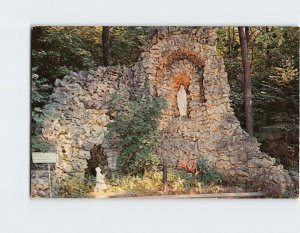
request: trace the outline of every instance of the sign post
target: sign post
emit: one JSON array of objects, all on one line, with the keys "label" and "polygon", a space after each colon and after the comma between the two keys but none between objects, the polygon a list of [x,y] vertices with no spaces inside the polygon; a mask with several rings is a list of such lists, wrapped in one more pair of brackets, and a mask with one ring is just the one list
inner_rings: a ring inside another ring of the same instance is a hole
[{"label": "sign post", "polygon": [[51,182],[51,173],[50,164],[55,164],[57,161],[57,155],[54,153],[50,153],[36,152],[32,152],[32,159],[33,163],[46,164],[48,165],[48,170],[49,176],[48,174],[49,182],[49,187],[50,197],[52,197],[52,193],[51,191],[52,187]]},{"label": "sign post", "polygon": [[166,194],[167,190],[167,166],[165,160],[163,162],[163,193]]}]

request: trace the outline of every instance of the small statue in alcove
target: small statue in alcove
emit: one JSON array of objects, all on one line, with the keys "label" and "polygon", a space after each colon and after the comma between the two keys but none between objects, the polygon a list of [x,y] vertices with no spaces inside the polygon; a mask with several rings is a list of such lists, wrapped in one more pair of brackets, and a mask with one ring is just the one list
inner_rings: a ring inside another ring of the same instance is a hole
[{"label": "small statue in alcove", "polygon": [[94,189],[94,192],[104,192],[102,191],[106,192],[108,188],[106,184],[105,183],[104,176],[101,172],[101,170],[98,166],[95,170],[96,170],[96,185]]},{"label": "small statue in alcove", "polygon": [[183,85],[181,85],[179,90],[177,94],[177,103],[180,115],[180,117],[186,117],[187,115],[187,94],[185,89]]}]

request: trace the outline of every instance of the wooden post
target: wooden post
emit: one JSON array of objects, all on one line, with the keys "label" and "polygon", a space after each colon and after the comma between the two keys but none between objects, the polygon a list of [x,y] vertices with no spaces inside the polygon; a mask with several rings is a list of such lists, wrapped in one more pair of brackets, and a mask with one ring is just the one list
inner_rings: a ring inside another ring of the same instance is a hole
[{"label": "wooden post", "polygon": [[166,194],[167,190],[167,166],[164,160],[163,163],[163,193]]},{"label": "wooden post", "polygon": [[[33,163],[44,164],[48,166],[48,170],[49,176],[48,174],[49,190],[49,196],[51,199],[52,195],[52,191],[51,176],[51,164],[56,164],[58,160],[57,159],[57,155],[54,153],[48,152],[50,153],[36,152],[32,152],[32,161]],[[44,169],[46,169],[45,166]]]},{"label": "wooden post", "polygon": [[51,188],[52,190],[51,183],[51,172],[50,165],[48,162],[48,166],[49,178],[49,196],[51,199],[52,195],[52,191]]}]

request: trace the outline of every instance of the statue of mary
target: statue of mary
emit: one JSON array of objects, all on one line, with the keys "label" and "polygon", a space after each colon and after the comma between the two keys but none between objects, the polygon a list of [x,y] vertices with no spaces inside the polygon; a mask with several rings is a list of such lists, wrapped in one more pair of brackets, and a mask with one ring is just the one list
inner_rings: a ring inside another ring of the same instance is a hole
[{"label": "statue of mary", "polygon": [[181,85],[179,90],[177,94],[177,103],[179,111],[181,117],[183,116],[187,116],[187,94],[183,85]]}]

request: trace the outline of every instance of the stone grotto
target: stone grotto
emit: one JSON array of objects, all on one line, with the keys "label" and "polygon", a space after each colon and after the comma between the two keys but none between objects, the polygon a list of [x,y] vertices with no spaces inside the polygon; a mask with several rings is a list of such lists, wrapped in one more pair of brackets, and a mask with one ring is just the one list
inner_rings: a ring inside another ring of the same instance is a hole
[{"label": "stone grotto", "polygon": [[[279,196],[294,186],[292,178],[282,165],[275,165],[275,160],[259,150],[260,145],[255,138],[249,136],[241,127],[230,106],[229,91],[229,86],[223,60],[216,52],[216,35],[212,28],[206,27],[157,27],[150,33],[142,49],[139,59],[133,68],[117,66],[99,67],[95,70],[84,72],[73,73],[55,82],[55,88],[48,104],[44,106],[45,121],[42,132],[45,139],[53,145],[53,152],[57,152],[58,158],[54,171],[53,187],[57,187],[61,178],[75,175],[83,178],[90,162],[97,153],[90,152],[97,148],[102,157],[101,170],[105,172],[115,172],[118,152],[111,147],[106,139],[107,124],[111,121],[111,117],[108,113],[108,97],[115,92],[124,93],[124,98],[128,98],[125,93],[125,89],[132,86],[141,87],[145,79],[149,78],[151,95],[164,97],[167,101],[168,107],[164,111],[160,126],[162,134],[161,142],[156,153],[171,166],[175,166],[179,159],[188,160],[202,158],[207,160],[208,166],[213,167],[220,173],[223,180],[233,184],[242,183],[255,190],[263,190],[268,196]],[[37,190],[36,173],[32,177],[32,189],[36,196],[47,196]]]}]

